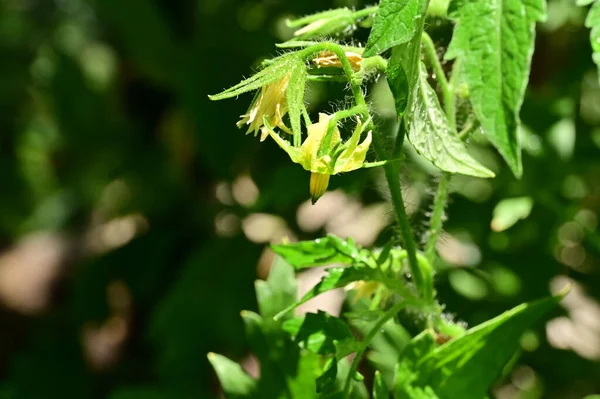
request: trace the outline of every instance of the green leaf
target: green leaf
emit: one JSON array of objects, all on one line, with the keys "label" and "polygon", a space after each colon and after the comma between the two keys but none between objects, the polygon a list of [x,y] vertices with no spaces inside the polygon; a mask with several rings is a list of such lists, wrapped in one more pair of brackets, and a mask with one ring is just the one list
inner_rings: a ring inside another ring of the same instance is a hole
[{"label": "green leaf", "polygon": [[215,95],[209,95],[208,97],[214,101],[235,97],[243,93],[259,89],[282,78],[293,69],[299,60],[295,53],[292,52],[273,59],[271,64],[249,78],[244,80],[236,85]]},{"label": "green leaf", "polygon": [[412,385],[416,387],[431,387],[441,399],[478,399],[485,397],[490,387],[499,376],[507,363],[518,349],[521,336],[532,324],[555,306],[563,296],[556,296],[530,303],[520,305],[511,310],[468,331],[464,336],[455,339],[437,348],[428,355],[421,358],[416,366],[418,377]]},{"label": "green leaf", "polygon": [[295,278],[294,270],[286,261],[277,256],[272,267],[267,281],[257,280],[255,283],[255,287],[260,314],[266,319],[270,319],[280,311],[289,307],[296,301],[297,285]]},{"label": "green leaf", "polygon": [[208,358],[216,373],[222,386],[223,390],[229,399],[244,398],[250,397],[256,388],[256,381],[244,372],[239,364],[223,356],[213,353],[209,353]]},{"label": "green leaf", "polygon": [[343,358],[358,349],[358,343],[347,325],[342,320],[319,310],[318,313],[309,313],[304,316],[286,321],[283,325],[284,330],[295,336],[295,341],[300,344],[309,351],[322,355],[334,355],[338,358]]},{"label": "green leaf", "polygon": [[405,348],[400,357],[400,360],[396,366],[395,373],[395,398],[414,398],[419,397],[419,392],[424,392],[419,388],[414,388],[413,383],[418,379],[418,364],[422,358],[430,354],[435,349],[435,338],[431,332],[427,330],[413,338]]},{"label": "green leaf", "polygon": [[391,55],[386,72],[387,80],[394,99],[394,103],[398,119],[401,119],[407,106],[411,87],[414,87],[414,82],[410,83],[405,69],[403,65],[404,60],[402,59],[406,56],[406,52],[402,47],[398,46],[392,49]]},{"label": "green leaf", "polygon": [[337,267],[326,269],[327,275],[322,278],[321,281],[310,290],[299,300],[280,312],[274,317],[277,319],[298,306],[323,293],[337,288],[341,288],[353,282],[363,280],[372,280],[376,271],[370,268]]},{"label": "green leaf", "polygon": [[505,199],[499,202],[495,207],[493,213],[493,218],[491,224],[492,231],[503,231],[511,227],[520,220],[528,218],[533,206],[533,200],[529,197],[520,197],[516,198]]},{"label": "green leaf", "polygon": [[[585,26],[591,29],[590,38],[593,53],[592,57],[595,63],[599,69],[599,79],[600,77],[600,1],[596,1],[592,6],[589,11],[585,22]],[[585,4],[591,3],[590,1]]]},{"label": "green leaf", "polygon": [[304,105],[304,98],[306,78],[306,67],[305,63],[298,59],[290,73],[290,78],[286,93],[287,104],[291,127],[295,136],[300,137],[302,133],[301,128],[301,116]]},{"label": "green leaf", "polygon": [[373,399],[389,399],[390,393],[383,379],[383,377],[379,371],[376,371],[374,376],[373,393]]},{"label": "green leaf", "polygon": [[419,23],[422,23],[423,15],[427,5],[425,0],[381,0],[375,19],[374,24],[365,49],[364,56],[368,57],[379,54],[390,48],[407,42],[411,40],[418,29]]},{"label": "green leaf", "polygon": [[[376,281],[382,283],[389,289],[407,300],[415,300],[410,302],[421,306],[421,301],[416,299],[412,291],[406,286],[404,282],[398,279],[397,276],[391,277],[386,276],[381,270],[369,267],[337,267],[326,269],[327,274],[310,290],[298,301],[276,315],[275,318],[278,319],[298,306],[323,293],[338,288],[342,288],[353,282],[360,281]],[[429,306],[423,303],[423,306]]]},{"label": "green leaf", "polygon": [[479,177],[493,177],[494,173],[477,162],[469,155],[464,144],[457,134],[451,127],[446,116],[441,107],[437,96],[427,79],[427,71],[424,65],[420,63],[419,79],[414,88],[411,97],[409,107],[410,112],[407,112],[405,119],[409,140],[419,154],[431,162],[441,170],[452,173],[457,173]]},{"label": "green leaf", "polygon": [[317,378],[316,383],[317,392],[320,393],[330,389],[336,381],[338,370],[337,366],[338,360],[334,357],[330,357],[327,361],[324,368],[324,372]]},{"label": "green leaf", "polygon": [[305,268],[325,265],[333,263],[340,263],[351,264],[362,255],[359,249],[355,246],[353,242],[346,242],[335,236],[329,236],[312,241],[304,241],[293,243],[277,245],[272,245],[271,248],[288,262],[296,269],[301,269]]},{"label": "green leaf", "polygon": [[468,85],[473,109],[491,143],[496,147],[517,177],[522,176],[521,149],[517,132],[519,121],[519,114],[528,80],[535,35],[535,23],[545,18],[545,0],[491,0],[487,1],[453,0],[450,5],[449,17],[457,22],[451,43],[445,57],[459,61],[460,78]]}]

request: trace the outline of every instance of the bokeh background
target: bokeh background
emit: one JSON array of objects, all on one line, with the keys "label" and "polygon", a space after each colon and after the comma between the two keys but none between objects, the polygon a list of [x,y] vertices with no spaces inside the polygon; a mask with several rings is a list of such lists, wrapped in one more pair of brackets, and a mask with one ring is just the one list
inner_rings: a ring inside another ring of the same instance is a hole
[{"label": "bokeh background", "polygon": [[[363,245],[377,245],[395,232],[380,170],[360,171],[333,178],[329,193],[312,207],[308,200],[308,174],[287,159],[271,140],[261,143],[234,126],[252,99],[251,95],[213,104],[207,97],[250,75],[263,58],[277,54],[274,44],[292,37],[284,19],[338,6],[363,7],[362,1],[327,0],[1,0],[0,13],[0,398],[48,399],[87,398],[134,399],[218,398],[218,385],[206,359],[207,351],[223,353],[252,368],[239,311],[256,308],[252,281],[265,277],[273,257],[266,245],[274,240],[315,238],[327,232],[353,237]],[[498,174],[495,180],[455,177],[446,231],[439,248],[443,258],[436,282],[441,300],[455,317],[472,326],[524,301],[540,298],[571,281],[573,289],[560,308],[524,336],[517,366],[494,387],[495,398],[578,398],[600,392],[600,239],[597,228],[600,205],[600,88],[590,53],[589,30],[583,26],[586,11],[571,0],[550,0],[548,21],[540,24],[529,89],[523,109],[524,177],[516,181],[493,149],[475,136],[470,150]],[[423,235],[435,178],[430,167],[410,152],[402,173],[406,199],[416,232]],[[344,106],[343,85],[313,85],[308,94],[311,114]],[[371,97],[383,130],[394,128],[393,108],[383,80],[374,85]],[[437,43],[447,43],[451,27],[441,24],[435,31]],[[361,28],[355,37],[364,39],[369,31]]]}]

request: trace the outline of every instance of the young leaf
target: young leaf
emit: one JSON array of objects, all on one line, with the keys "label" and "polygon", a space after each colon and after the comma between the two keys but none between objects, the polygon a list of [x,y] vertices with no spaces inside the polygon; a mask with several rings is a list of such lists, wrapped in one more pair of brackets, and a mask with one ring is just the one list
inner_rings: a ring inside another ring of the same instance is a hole
[{"label": "young leaf", "polygon": [[286,261],[279,257],[277,257],[273,264],[267,281],[257,280],[255,283],[255,287],[259,309],[263,318],[268,319],[272,317],[283,309],[286,309],[296,301],[296,297],[297,285],[293,269]]},{"label": "young leaf", "polygon": [[[598,67],[599,73],[600,76],[600,1],[595,1],[595,2],[590,9],[585,22],[586,27],[591,28],[590,39],[593,52],[592,58]],[[591,0],[586,3],[591,3]]]},{"label": "young leaf", "polygon": [[519,114],[528,80],[535,35],[535,23],[545,18],[545,0],[490,0],[486,1],[454,0],[450,3],[449,17],[458,22],[445,59],[458,59],[460,70],[460,77],[468,86],[473,109],[490,141],[498,150],[518,178],[522,175],[521,150],[517,132],[519,121]]},{"label": "young leaf", "polygon": [[518,348],[520,337],[534,322],[551,309],[559,302],[562,296],[548,298],[534,302],[520,305],[511,310],[468,331],[464,336],[452,340],[436,349],[428,355],[422,358],[417,365],[418,378],[411,384],[416,387],[431,387],[441,399],[480,399],[486,395],[491,385],[499,376],[503,368]]},{"label": "young leaf", "polygon": [[312,241],[304,241],[293,243],[276,245],[272,245],[271,248],[288,262],[296,269],[301,269],[305,268],[325,265],[333,263],[339,263],[352,264],[359,256],[359,249],[353,243],[344,241],[337,237],[332,236],[329,236]]},{"label": "young leaf", "polygon": [[422,18],[418,18],[425,12],[426,0],[381,0],[378,11],[375,18],[374,24],[366,45],[364,56],[368,57],[379,54],[390,48],[409,41],[414,35],[417,30],[417,26]]},{"label": "young leaf", "polygon": [[408,139],[417,151],[421,155],[443,171],[481,177],[494,177],[493,173],[473,159],[468,153],[465,146],[456,133],[450,126],[448,120],[441,107],[436,94],[427,81],[427,72],[425,66],[420,62],[419,79],[413,90],[410,100],[409,109],[405,116],[405,122],[407,126]]},{"label": "young leaf", "polygon": [[319,310],[318,313],[309,313],[305,316],[286,321],[283,325],[283,329],[295,336],[295,341],[303,345],[303,347],[312,352],[322,355],[334,355],[339,358],[342,358],[357,350],[358,342],[346,324],[342,320]]},{"label": "young leaf", "polygon": [[208,358],[216,373],[223,389],[229,399],[244,398],[251,397],[256,387],[256,381],[244,372],[239,364],[223,356],[213,353],[209,353]]},{"label": "young leaf", "polygon": [[376,371],[374,376],[373,393],[373,399],[389,399],[390,395],[389,391],[383,379],[383,377],[379,371]]}]

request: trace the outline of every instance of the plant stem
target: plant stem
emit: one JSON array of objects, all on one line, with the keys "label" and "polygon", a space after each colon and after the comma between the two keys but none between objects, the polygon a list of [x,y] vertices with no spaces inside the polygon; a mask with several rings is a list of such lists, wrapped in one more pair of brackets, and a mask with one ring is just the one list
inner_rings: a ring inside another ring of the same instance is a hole
[{"label": "plant stem", "polygon": [[364,9],[357,11],[353,13],[353,18],[358,19],[369,16],[370,15],[376,13],[379,7],[377,6],[371,6],[373,7],[368,7]]},{"label": "plant stem", "polygon": [[441,64],[438,58],[435,46],[430,36],[425,32],[423,32],[422,39],[423,48],[425,55],[427,61],[434,71],[438,83],[442,94],[444,109],[450,125],[454,129],[456,129],[455,91],[455,89],[448,81],[446,77]]},{"label": "plant stem", "polygon": [[463,128],[458,134],[459,138],[464,141],[468,138],[470,134],[476,130],[480,126],[479,121],[475,120],[473,119],[475,118],[469,118]]},{"label": "plant stem", "polygon": [[351,382],[354,374],[357,370],[361,359],[364,353],[375,336],[381,329],[385,323],[393,317],[400,311],[406,307],[417,303],[413,301],[403,300],[396,304],[391,308],[379,319],[361,342],[360,346],[356,353],[345,381],[342,397],[346,398],[349,397]]},{"label": "plant stem", "polygon": [[[442,94],[444,110],[450,126],[454,132],[456,129],[456,102],[455,87],[458,76],[458,67],[456,63],[453,69],[451,78],[449,82],[445,75],[444,71],[437,55],[434,42],[426,32],[423,32],[422,38],[423,48],[427,62],[433,69]],[[430,264],[434,264],[436,246],[442,227],[444,212],[448,196],[448,189],[450,177],[449,173],[444,172],[441,176],[436,193],[434,198],[433,209],[429,224],[429,233],[425,250],[426,257]]]},{"label": "plant stem", "polygon": [[440,179],[434,200],[432,216],[431,215],[425,252],[426,257],[430,264],[433,264],[435,259],[435,251],[438,238],[442,228],[443,218],[448,195],[448,188],[450,177],[450,173],[443,173]]}]

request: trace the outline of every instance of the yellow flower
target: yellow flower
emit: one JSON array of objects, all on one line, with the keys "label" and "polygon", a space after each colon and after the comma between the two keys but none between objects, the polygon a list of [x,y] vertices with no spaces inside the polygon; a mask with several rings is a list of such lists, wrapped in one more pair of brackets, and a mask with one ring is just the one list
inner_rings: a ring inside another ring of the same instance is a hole
[{"label": "yellow flower", "polygon": [[286,96],[286,92],[291,74],[286,74],[279,80],[262,87],[261,91],[252,103],[247,113],[241,116],[241,120],[237,123],[238,129],[245,125],[249,125],[247,133],[253,132],[255,136],[260,129],[261,135],[260,141],[264,141],[268,135],[268,132],[264,125],[265,118],[271,127],[278,127],[287,132],[291,133],[283,122],[283,118],[288,111]]},{"label": "yellow flower", "polygon": [[[327,137],[327,131],[334,115],[319,113],[319,122],[308,126],[308,135],[300,147],[294,147],[288,141],[283,139],[271,129],[267,131],[281,148],[287,152],[293,162],[298,163],[306,170],[312,172],[310,187],[311,196],[313,204],[324,194],[328,185],[330,175],[356,170],[365,166],[365,159],[372,139],[371,132],[367,132],[367,137],[359,144],[360,137],[364,129],[360,119],[354,132],[349,140],[343,144],[338,127],[333,125],[330,137]],[[270,124],[266,120],[266,124],[269,128]]]},{"label": "yellow flower", "polygon": [[362,298],[370,299],[377,291],[380,287],[384,286],[380,283],[375,281],[366,281],[360,280],[350,284],[346,286],[346,290],[354,290],[355,294],[353,299],[353,303],[358,302]]},{"label": "yellow flower", "polygon": [[[330,51],[324,51],[319,53],[317,57],[313,59],[313,63],[319,68],[324,67],[333,67],[342,68],[342,64],[337,55]],[[354,71],[359,71],[363,58],[359,53],[349,51],[344,53]]]}]

